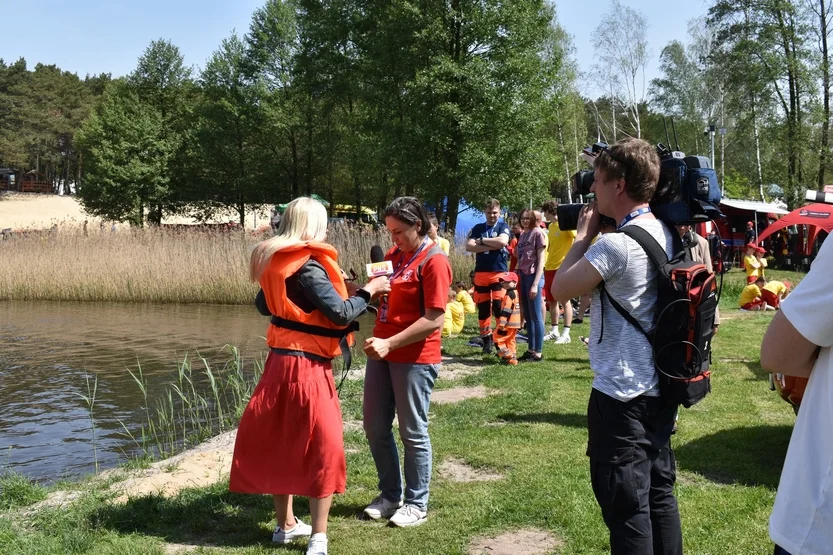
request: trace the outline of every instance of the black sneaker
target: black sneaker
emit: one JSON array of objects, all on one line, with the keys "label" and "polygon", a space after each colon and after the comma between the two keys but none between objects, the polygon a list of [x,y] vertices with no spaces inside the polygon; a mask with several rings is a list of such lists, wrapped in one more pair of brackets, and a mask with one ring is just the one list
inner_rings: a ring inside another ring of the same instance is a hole
[{"label": "black sneaker", "polygon": [[532,354],[530,351],[526,351],[522,356],[518,357],[518,361],[520,362],[530,360],[528,359],[532,358]]},{"label": "black sneaker", "polygon": [[475,347],[482,347],[483,345],[483,341],[482,337],[478,336],[472,338],[468,341],[466,345],[468,346]]}]

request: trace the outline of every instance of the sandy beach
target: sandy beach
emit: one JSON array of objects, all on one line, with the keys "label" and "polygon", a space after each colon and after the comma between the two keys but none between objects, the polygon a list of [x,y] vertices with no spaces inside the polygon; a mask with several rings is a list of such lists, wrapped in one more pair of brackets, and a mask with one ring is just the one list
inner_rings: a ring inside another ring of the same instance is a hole
[{"label": "sandy beach", "polygon": [[[0,229],[45,229],[53,225],[64,226],[81,226],[86,219],[88,226],[99,226],[101,219],[87,215],[75,196],[9,192],[1,192],[0,197]],[[269,224],[268,212],[264,210],[254,213],[249,209],[246,219],[246,228],[251,229]],[[222,223],[239,220],[236,211],[230,210],[208,221],[207,223]],[[162,224],[192,224],[197,223],[196,219],[185,217],[164,217]],[[127,226],[121,223],[116,226]]]}]

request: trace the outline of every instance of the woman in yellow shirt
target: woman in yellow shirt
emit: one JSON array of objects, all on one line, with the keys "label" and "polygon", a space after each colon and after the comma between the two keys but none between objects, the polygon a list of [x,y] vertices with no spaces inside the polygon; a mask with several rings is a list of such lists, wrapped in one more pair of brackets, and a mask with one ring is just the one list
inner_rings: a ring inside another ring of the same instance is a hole
[{"label": "woman in yellow shirt", "polygon": [[746,253],[744,259],[744,264],[747,276],[747,284],[754,284],[757,279],[760,275],[759,271],[762,266],[756,255],[758,251],[758,247],[752,243],[746,244]]},{"label": "woman in yellow shirt", "polygon": [[455,300],[461,302],[464,308],[464,312],[467,314],[474,314],[476,311],[476,306],[463,281],[459,281],[455,284],[456,298]]},{"label": "woman in yellow shirt", "polygon": [[765,270],[768,265],[767,259],[765,257],[766,250],[762,247],[758,247],[756,250],[756,259],[760,266],[758,273],[760,277],[766,277]]},{"label": "woman in yellow shirt", "polygon": [[761,289],[761,297],[769,308],[770,306],[774,310],[778,310],[780,307],[780,303],[789,293],[791,286],[790,281],[783,282],[775,280],[770,280]]},{"label": "woman in yellow shirt", "polygon": [[442,332],[442,337],[447,337],[453,334],[457,334],[461,332],[464,326],[465,320],[464,309],[463,304],[455,299],[455,293],[453,289],[449,289],[448,300]]},{"label": "woman in yellow shirt", "polygon": [[439,236],[438,233],[438,220],[434,214],[429,214],[428,218],[430,225],[428,232],[428,235],[445,253],[447,257],[450,252],[450,244],[449,240]]}]

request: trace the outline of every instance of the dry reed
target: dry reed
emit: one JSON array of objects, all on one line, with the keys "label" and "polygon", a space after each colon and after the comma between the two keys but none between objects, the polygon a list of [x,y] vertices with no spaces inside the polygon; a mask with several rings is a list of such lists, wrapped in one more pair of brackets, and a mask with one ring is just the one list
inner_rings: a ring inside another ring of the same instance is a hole
[{"label": "dry reed", "polygon": [[[51,232],[34,233],[23,236],[12,236],[0,241],[0,300],[53,300],[76,301],[187,303],[251,304],[258,287],[248,280],[248,258],[252,248],[263,236],[241,231],[174,231],[162,229],[122,229],[114,231],[95,229],[85,233],[78,227],[62,226]],[[362,276],[372,245],[391,246],[387,231],[335,225],[328,234],[328,241],[338,249],[340,265],[347,271],[352,269]],[[474,260],[458,247],[450,258],[455,278],[467,281]]]}]

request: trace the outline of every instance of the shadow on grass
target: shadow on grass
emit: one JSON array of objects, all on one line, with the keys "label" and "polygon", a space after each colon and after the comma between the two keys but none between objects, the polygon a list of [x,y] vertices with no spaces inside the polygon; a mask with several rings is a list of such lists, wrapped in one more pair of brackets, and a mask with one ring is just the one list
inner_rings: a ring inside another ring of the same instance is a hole
[{"label": "shadow on grass", "polygon": [[367,505],[365,504],[358,505],[340,504],[334,503],[331,508],[330,513],[330,517],[342,517],[346,519],[353,518],[357,520],[371,520],[365,516],[364,511]]},{"label": "shadow on grass", "polygon": [[[124,534],[135,533],[159,538],[165,542],[189,545],[239,547],[257,545],[272,545],[270,532],[262,524],[275,521],[271,496],[234,494],[223,488],[211,488],[204,490],[186,490],[176,497],[167,498],[157,495],[134,498],[124,504],[114,505],[105,505],[98,510],[95,519],[99,526]],[[301,508],[306,513],[306,503],[295,503],[300,515]],[[304,551],[307,546],[299,544],[297,551]],[[294,546],[286,546],[294,550]]]},{"label": "shadow on grass", "polygon": [[[125,535],[134,533],[158,538],[169,543],[209,547],[214,546],[232,547],[261,546],[271,546],[271,528],[274,524],[274,511],[271,495],[251,495],[228,492],[226,482],[204,489],[186,490],[176,497],[167,498],[157,495],[134,498],[124,504],[115,505],[105,504],[91,518],[99,526]],[[363,519],[364,505],[356,505],[335,503],[330,512],[331,517]],[[306,498],[298,498],[293,505],[297,516],[309,523],[308,504]],[[284,550],[306,552],[306,541],[300,541],[284,546]]]},{"label": "shadow on grass", "polygon": [[773,489],[777,487],[793,426],[760,426],[728,429],[689,442],[674,448],[679,469],[698,473],[715,482],[726,484],[739,484],[749,486],[765,486]]},{"label": "shadow on grass", "polygon": [[587,422],[587,418],[586,414],[569,413],[505,413],[497,416],[497,418],[506,422],[515,423],[544,423],[576,428],[586,428]]},{"label": "shadow on grass", "polygon": [[755,381],[768,381],[769,377],[769,372],[766,372],[762,367],[759,360],[757,361],[750,361],[746,362],[747,368],[753,373],[755,377]]}]

